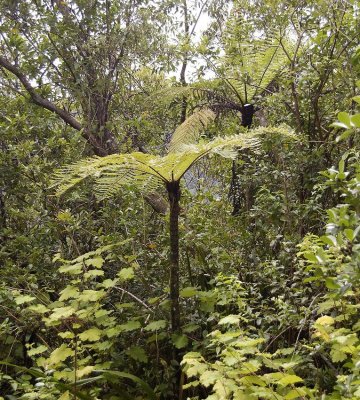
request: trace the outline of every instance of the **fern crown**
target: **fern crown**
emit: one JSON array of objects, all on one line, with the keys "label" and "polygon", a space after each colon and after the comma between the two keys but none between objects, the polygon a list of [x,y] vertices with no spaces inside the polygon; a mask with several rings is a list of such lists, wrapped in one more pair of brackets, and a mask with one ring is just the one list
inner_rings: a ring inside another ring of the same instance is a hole
[{"label": "fern crown", "polygon": [[[86,180],[90,179],[94,180],[94,193],[101,198],[106,198],[113,195],[124,185],[134,185],[140,189],[151,190],[171,182],[179,181],[186,172],[200,159],[208,155],[217,154],[227,158],[236,158],[237,150],[247,148],[259,146],[262,135],[279,135],[291,138],[295,137],[290,131],[284,128],[259,128],[248,133],[222,138],[217,138],[207,143],[203,142],[195,144],[180,145],[182,137],[187,136],[186,131],[178,133],[175,141],[171,147],[171,151],[164,157],[136,152],[128,154],[115,154],[104,157],[94,157],[85,159],[60,169],[54,176],[52,187],[56,188],[57,194],[61,195]],[[181,149],[176,151],[173,149]]]}]

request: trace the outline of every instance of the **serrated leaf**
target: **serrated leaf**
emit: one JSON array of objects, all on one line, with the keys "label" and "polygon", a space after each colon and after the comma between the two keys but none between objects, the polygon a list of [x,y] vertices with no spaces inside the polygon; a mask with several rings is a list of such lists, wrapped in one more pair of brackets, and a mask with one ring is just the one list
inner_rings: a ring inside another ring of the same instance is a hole
[{"label": "serrated leaf", "polygon": [[131,320],[124,324],[118,325],[118,329],[121,331],[126,331],[124,332],[131,331],[141,328],[141,325],[139,321],[133,320]]},{"label": "serrated leaf", "polygon": [[49,320],[54,321],[59,321],[69,317],[74,314],[76,314],[77,310],[71,306],[66,306],[68,307],[61,307],[53,309],[51,315],[49,316]]},{"label": "serrated leaf", "polygon": [[104,275],[104,271],[103,270],[91,269],[93,270],[88,270],[84,275],[85,280],[92,277],[102,276]]},{"label": "serrated leaf", "polygon": [[59,348],[55,349],[51,354],[49,358],[49,363],[52,364],[56,364],[60,362],[64,361],[69,357],[74,355],[74,351],[66,346],[66,344],[62,344]]},{"label": "serrated leaf", "polygon": [[166,320],[158,320],[150,323],[143,329],[146,331],[155,331],[160,330],[166,328],[167,323]]},{"label": "serrated leaf", "polygon": [[346,360],[347,358],[347,354],[342,351],[336,349],[332,349],[330,352],[330,355],[333,362],[341,362]]},{"label": "serrated leaf", "polygon": [[113,287],[117,284],[118,280],[119,279],[108,279],[104,280],[101,284],[101,286],[105,288],[106,289]]},{"label": "serrated leaf", "polygon": [[255,375],[247,375],[249,376],[242,377],[240,380],[241,383],[242,381],[245,385],[249,386],[254,384],[262,387],[266,386],[266,382],[264,382],[264,380],[259,377]]},{"label": "serrated leaf", "polygon": [[303,379],[300,377],[296,375],[286,375],[285,377],[281,378],[278,382],[279,385],[286,386],[297,383],[302,382],[303,382]]},{"label": "serrated leaf", "polygon": [[133,346],[126,350],[126,354],[135,360],[141,362],[146,363],[148,362],[148,358],[144,349],[138,346]]},{"label": "serrated leaf", "polygon": [[15,301],[18,306],[19,305],[23,304],[28,303],[36,299],[37,298],[29,295],[20,295],[15,298]]},{"label": "serrated leaf", "polygon": [[40,346],[33,348],[29,349],[27,352],[27,354],[31,357],[35,355],[40,354],[48,350],[48,348],[44,345],[40,345]]},{"label": "serrated leaf", "polygon": [[76,375],[79,379],[85,376],[90,374],[95,368],[95,366],[86,366],[82,368],[81,368],[76,371]]},{"label": "serrated leaf", "polygon": [[127,281],[133,279],[135,274],[134,273],[134,269],[131,267],[127,267],[129,268],[123,268],[117,275],[122,282]]},{"label": "serrated leaf", "polygon": [[50,311],[47,307],[42,304],[36,304],[28,307],[28,310],[30,310],[37,313],[41,314],[45,314],[45,313]]},{"label": "serrated leaf", "polygon": [[106,293],[102,290],[93,290],[87,289],[89,290],[85,290],[78,296],[78,300],[80,301],[87,302],[93,301],[93,302],[97,301],[106,295]]},{"label": "serrated leaf", "polygon": [[69,331],[64,331],[66,332],[60,332],[59,331],[58,336],[64,339],[71,339],[75,337],[75,334],[73,332]]},{"label": "serrated leaf", "polygon": [[179,349],[186,347],[188,344],[188,338],[186,335],[178,334],[173,334],[171,337],[173,343],[176,348]]},{"label": "serrated leaf", "polygon": [[73,275],[77,275],[82,273],[82,269],[83,265],[80,263],[76,263],[78,264],[66,264],[60,267],[58,270],[61,273]]},{"label": "serrated leaf", "polygon": [[96,268],[100,269],[102,267],[104,263],[104,259],[102,257],[98,256],[99,257],[96,257],[85,260],[85,265],[90,266],[90,265]]},{"label": "serrated leaf", "polygon": [[77,287],[73,286],[68,286],[60,292],[61,294],[59,301],[63,301],[68,299],[71,298],[75,298],[78,296],[79,292]]},{"label": "serrated leaf", "polygon": [[85,341],[89,341],[94,342],[99,340],[101,336],[102,332],[101,330],[95,327],[93,328],[91,328],[85,331],[80,334],[79,335],[80,340]]},{"label": "serrated leaf", "polygon": [[199,379],[201,384],[205,386],[206,387],[208,387],[214,384],[218,381],[221,381],[223,377],[221,373],[217,371],[211,370],[207,370],[209,371],[206,371],[201,375]]}]

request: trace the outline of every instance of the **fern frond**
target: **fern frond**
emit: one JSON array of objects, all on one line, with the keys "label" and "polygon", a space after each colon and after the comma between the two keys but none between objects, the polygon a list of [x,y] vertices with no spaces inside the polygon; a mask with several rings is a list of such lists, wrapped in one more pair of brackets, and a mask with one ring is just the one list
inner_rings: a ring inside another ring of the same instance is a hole
[{"label": "fern frond", "polygon": [[199,138],[201,134],[207,126],[215,120],[216,114],[212,110],[207,108],[208,109],[201,109],[197,111],[187,118],[175,131],[172,136],[169,146],[169,152],[178,152],[184,144],[188,144],[196,142]]},{"label": "fern frond", "polygon": [[150,100],[151,100],[158,105],[163,106],[171,103],[175,101],[181,101],[184,97],[190,100],[203,101],[210,101],[215,94],[212,90],[209,89],[208,84],[206,84],[207,86],[202,87],[198,84],[197,86],[192,85],[182,86],[173,86],[162,89],[156,92],[150,96]]},{"label": "fern frond", "polygon": [[179,181],[186,172],[200,159],[211,154],[217,154],[227,158],[235,158],[239,149],[258,147],[261,143],[261,137],[273,135],[292,139],[296,138],[287,128],[266,128],[262,127],[245,133],[229,137],[217,138],[209,142],[184,145],[180,152],[172,152],[163,157],[141,153],[121,154],[90,158],[65,167],[57,172],[54,177],[52,186],[57,189],[57,194],[60,195],[89,178],[94,180],[94,193],[102,198],[106,198],[114,194],[124,185],[131,184],[141,189],[154,188],[172,181]]},{"label": "fern frond", "polygon": [[107,197],[118,191],[121,186],[132,184],[146,188],[152,189],[157,187],[166,180],[157,170],[152,167],[152,164],[156,165],[158,156],[136,152],[129,154],[115,154],[104,157],[95,157],[86,159],[71,165],[66,166],[55,173],[53,178],[51,187],[56,188],[57,195],[61,195],[85,180],[94,179],[95,181],[96,192],[102,197]]}]

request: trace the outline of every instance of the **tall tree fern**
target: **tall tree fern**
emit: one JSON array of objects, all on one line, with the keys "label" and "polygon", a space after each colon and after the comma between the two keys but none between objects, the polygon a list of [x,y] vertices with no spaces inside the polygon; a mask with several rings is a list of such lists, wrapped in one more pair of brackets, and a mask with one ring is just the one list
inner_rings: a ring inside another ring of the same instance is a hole
[{"label": "tall tree fern", "polygon": [[233,159],[237,153],[237,149],[241,149],[259,146],[261,135],[283,135],[292,137],[291,133],[283,129],[275,128],[259,128],[248,133],[224,138],[217,138],[211,142],[188,145],[186,144],[180,145],[179,137],[174,134],[174,141],[176,145],[170,146],[170,152],[164,156],[153,155],[136,152],[128,154],[115,154],[104,157],[98,157],[88,158],[79,162],[64,167],[55,174],[53,181],[53,186],[56,190],[58,195],[62,195],[82,182],[92,180],[95,194],[102,199],[111,196],[124,186],[130,184],[141,190],[154,189],[160,186],[166,187],[170,209],[170,289],[171,311],[171,325],[173,333],[180,331],[181,325],[179,299],[179,233],[178,229],[179,211],[179,203],[181,195],[180,182],[185,173],[198,161],[207,155],[214,154]]}]

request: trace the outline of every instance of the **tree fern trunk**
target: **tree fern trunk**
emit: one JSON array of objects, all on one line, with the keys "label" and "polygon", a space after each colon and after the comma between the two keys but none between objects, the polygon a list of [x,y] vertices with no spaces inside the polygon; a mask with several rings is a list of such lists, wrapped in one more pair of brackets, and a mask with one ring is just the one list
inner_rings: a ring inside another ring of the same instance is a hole
[{"label": "tree fern trunk", "polygon": [[[233,161],[232,168],[232,177],[229,195],[232,201],[233,208],[232,215],[236,216],[240,213],[242,206],[242,187],[240,183],[239,177],[238,164],[238,158]],[[245,104],[241,112],[241,126],[245,127],[250,129],[252,124],[255,112],[255,108],[253,104]],[[251,208],[252,199],[248,198],[246,202],[247,208]],[[252,193],[252,187],[247,188],[248,194]],[[242,153],[246,156],[246,151]]]},{"label": "tree fern trunk", "polygon": [[171,311],[171,329],[173,333],[180,331],[180,316],[179,293],[179,233],[178,224],[180,208],[179,204],[180,196],[180,189],[178,181],[173,181],[168,183],[167,187],[170,205],[170,289]]}]

